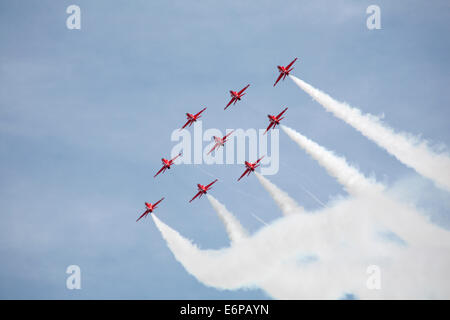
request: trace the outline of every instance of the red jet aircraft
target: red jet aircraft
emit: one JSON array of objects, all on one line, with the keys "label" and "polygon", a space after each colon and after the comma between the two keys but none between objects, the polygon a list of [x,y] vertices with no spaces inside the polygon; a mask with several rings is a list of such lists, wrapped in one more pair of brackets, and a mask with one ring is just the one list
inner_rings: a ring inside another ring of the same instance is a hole
[{"label": "red jet aircraft", "polygon": [[281,113],[276,116],[276,117],[272,115],[268,115],[269,121],[270,119],[270,123],[269,125],[264,133],[264,134],[272,128],[275,129],[276,125],[279,125],[279,122],[285,117],[281,117],[288,108],[285,108]]},{"label": "red jet aircraft", "polygon": [[170,168],[173,163],[181,154],[181,151],[177,156],[170,160],[164,159],[165,158],[160,159],[162,160],[163,167],[154,175],[154,178],[159,174],[162,172],[164,173],[166,169],[170,169]]},{"label": "red jet aircraft", "polygon": [[148,213],[152,213],[157,207],[158,204],[163,200],[164,200],[164,197],[158,201],[154,204],[149,203],[145,202],[146,210],[136,221],[136,222],[140,220],[143,217],[147,217]]},{"label": "red jet aircraft", "polygon": [[228,136],[232,134],[235,131],[233,130],[222,138],[214,136],[213,137],[215,141],[215,145],[214,146],[208,153],[208,155],[214,150],[219,147],[224,145],[227,140]]},{"label": "red jet aircraft", "polygon": [[189,113],[186,113],[187,119],[188,120],[185,125],[181,128],[180,129],[180,130],[184,129],[188,124],[189,126],[189,127],[201,117],[201,113],[205,110],[207,109],[205,108],[198,112],[197,114],[193,115]]},{"label": "red jet aircraft", "polygon": [[285,67],[281,66],[277,66],[278,70],[280,73],[280,74],[277,79],[273,86],[275,87],[275,85],[279,82],[282,77],[283,79],[283,81],[290,73],[294,68],[291,68],[293,64],[294,64],[297,59],[296,57],[294,60]]},{"label": "red jet aircraft", "polygon": [[238,92],[230,90],[231,98],[230,102],[227,105],[224,109],[225,111],[233,102],[233,106],[238,100],[240,101],[242,96],[246,94],[244,92],[250,85],[249,83],[247,86],[242,89],[242,90]]},{"label": "red jet aircraft", "polygon": [[191,202],[196,198],[199,196],[200,196],[200,199],[203,194],[206,194],[209,189],[218,179],[215,180],[209,184],[205,186],[201,185],[202,184],[197,184],[198,189],[198,193],[188,202]]},{"label": "red jet aircraft", "polygon": [[259,163],[264,156],[260,158],[256,161],[257,162],[252,163],[245,161],[246,170],[244,172],[240,177],[238,180],[238,181],[244,177],[247,174],[248,177],[250,173],[255,171],[256,168],[260,166],[260,164]]}]

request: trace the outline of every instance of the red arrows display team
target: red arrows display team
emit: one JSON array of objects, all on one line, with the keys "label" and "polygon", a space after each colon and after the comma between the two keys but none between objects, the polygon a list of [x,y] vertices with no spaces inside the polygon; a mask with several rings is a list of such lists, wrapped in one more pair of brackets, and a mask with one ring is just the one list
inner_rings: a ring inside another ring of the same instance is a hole
[{"label": "red arrows display team", "polygon": [[214,150],[219,147],[224,145],[227,140],[228,136],[232,134],[234,131],[234,130],[232,131],[223,137],[222,138],[214,136],[213,137],[215,141],[215,145],[213,147],[208,153],[208,155]]},{"label": "red arrows display team", "polygon": [[285,67],[283,66],[277,66],[278,70],[280,73],[280,74],[277,79],[273,86],[275,87],[275,85],[279,82],[282,77],[283,79],[283,81],[290,73],[294,68],[291,68],[293,64],[294,64],[297,59],[296,57],[294,60]]},{"label": "red arrows display team", "polygon": [[[286,77],[290,75],[290,72],[294,69],[293,66],[297,59],[297,57],[285,66],[277,66],[279,74],[273,86],[275,87],[280,80],[284,81]],[[261,166],[261,160],[265,157],[263,156],[253,162],[245,161],[245,170],[237,180],[239,181],[246,176],[247,177],[259,167]],[[240,101],[246,93],[245,91],[251,86],[248,84],[239,91],[230,90],[231,99],[225,107],[224,110]],[[275,129],[277,125],[280,125],[280,121],[284,119],[284,115],[288,108],[287,107],[277,115],[267,115],[270,121],[268,126],[264,133],[265,134],[271,129]],[[224,146],[230,136],[235,130],[233,130],[222,137],[213,136],[213,142],[214,146],[209,150],[208,155],[214,151],[219,149]],[[216,179],[207,185],[197,184],[197,192],[189,202],[190,204],[195,198],[200,198],[209,191],[218,180]],[[186,113],[187,121],[179,130],[181,131],[187,127],[189,127],[199,119],[201,118],[202,114],[207,108],[206,107],[195,114]],[[165,199],[164,197],[153,204],[151,203],[145,202],[145,210],[136,221],[137,222],[143,218],[145,218],[157,208],[157,206]],[[173,165],[176,159],[182,155],[181,151],[177,156],[169,160],[164,158],[161,159],[162,163],[162,167],[156,173],[154,176],[155,179],[159,174],[163,173]]]},{"label": "red arrows display team", "polygon": [[231,99],[227,105],[224,109],[225,111],[232,103],[233,105],[238,101],[240,101],[242,96],[246,94],[244,92],[250,85],[249,83],[247,86],[242,89],[238,92],[230,90],[231,98]]},{"label": "red arrows display team", "polygon": [[188,124],[189,126],[189,127],[201,117],[201,113],[205,110],[207,109],[205,108],[198,112],[197,114],[193,115],[189,113],[186,113],[187,119],[188,120],[185,124],[180,130],[184,129]]},{"label": "red arrows display team", "polygon": [[163,200],[164,200],[164,197],[158,201],[154,204],[149,203],[145,202],[146,210],[136,221],[136,222],[140,220],[141,218],[146,217],[147,217],[148,214],[153,212],[157,207],[158,204]]},{"label": "red arrows display team", "polygon": [[215,179],[214,181],[209,184],[205,186],[201,185],[202,184],[197,184],[198,190],[197,194],[188,202],[191,202],[196,198],[199,196],[200,196],[200,199],[202,195],[207,193],[207,192],[216,181],[218,181],[218,179]]},{"label": "red arrows display team", "polygon": [[275,129],[276,125],[279,125],[280,121],[285,117],[281,117],[288,108],[286,107],[281,113],[276,116],[270,115],[268,115],[269,121],[270,119],[270,123],[269,125],[264,133],[264,134],[272,128]]},{"label": "red arrows display team", "polygon": [[251,174],[250,173],[255,171],[256,168],[260,166],[259,162],[263,159],[264,156],[260,158],[255,162],[253,163],[246,161],[245,162],[246,169],[244,172],[240,177],[238,180],[238,181],[241,180],[247,173],[247,176]]},{"label": "red arrows display team", "polygon": [[177,156],[170,160],[168,160],[164,158],[160,159],[162,160],[163,167],[154,175],[154,178],[159,174],[162,172],[164,173],[166,169],[170,169],[170,168],[173,163],[181,154],[180,152]]}]

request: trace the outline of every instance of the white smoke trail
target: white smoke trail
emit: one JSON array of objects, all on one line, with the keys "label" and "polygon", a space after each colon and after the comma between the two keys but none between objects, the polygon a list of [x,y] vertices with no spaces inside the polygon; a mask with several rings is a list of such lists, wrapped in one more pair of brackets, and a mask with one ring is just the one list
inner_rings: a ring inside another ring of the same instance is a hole
[{"label": "white smoke trail", "polygon": [[368,179],[355,168],[347,163],[346,159],[337,155],[321,146],[294,130],[283,125],[280,125],[281,129],[296,143],[325,168],[330,175],[336,178],[341,185],[343,185],[347,192],[353,195],[363,192],[378,192],[383,190],[383,186],[377,183],[373,180]]},{"label": "white smoke trail", "polygon": [[284,215],[288,215],[294,213],[302,213],[306,210],[302,207],[284,191],[280,189],[266,178],[259,173],[255,171],[255,174],[258,180],[261,184],[271,196],[276,203],[279,207]]},{"label": "white smoke trail", "polygon": [[[334,227],[324,232],[316,233],[317,228],[322,229],[329,223],[324,215],[315,216],[309,215],[292,215],[276,222],[262,229],[253,236],[242,240],[239,245],[218,250],[201,250],[193,243],[165,224],[154,215],[151,216],[175,257],[184,267],[187,271],[206,285],[222,289],[235,289],[254,286],[272,276],[274,272],[278,273],[281,261],[289,261],[293,256],[299,253],[310,254],[312,249],[326,257],[335,252],[335,245],[330,241],[330,248],[323,246],[323,240],[340,234],[333,231]],[[351,232],[341,233],[349,236]],[[355,229],[359,234],[361,229]],[[260,285],[264,290],[266,285]]]},{"label": "white smoke trail", "polygon": [[268,223],[267,223],[262,219],[253,213],[251,212],[249,213],[257,220],[263,224],[263,225],[268,226]]},{"label": "white smoke trail", "polygon": [[328,206],[315,195],[304,187],[302,184],[298,183],[297,183],[299,187],[315,201],[324,208]]},{"label": "white smoke trail", "polygon": [[[152,215],[152,218],[169,248],[174,255],[176,260],[180,262],[188,272],[196,277],[200,281],[208,285],[223,289],[227,288],[222,285],[227,282],[228,288],[236,288],[239,286],[233,286],[232,282],[225,277],[222,278],[219,271],[220,269],[220,264],[223,259],[218,259],[221,255],[220,252],[208,251],[200,251],[197,246],[164,223],[155,215]],[[214,255],[216,259],[213,259]]]},{"label": "white smoke trail", "polygon": [[226,207],[211,195],[207,194],[207,197],[214,210],[215,210],[224,225],[229,238],[230,238],[232,244],[235,244],[239,242],[243,239],[248,237],[248,232],[241,224],[233,214],[226,209]]},{"label": "white smoke trail", "polygon": [[[180,262],[188,272],[206,285],[222,289],[235,289],[253,286],[277,265],[277,260],[281,258],[286,254],[286,250],[278,250],[271,252],[274,248],[273,242],[268,242],[261,246],[257,246],[251,238],[243,239],[238,245],[228,248],[217,250],[200,250],[197,246],[161,221],[154,215],[152,215],[153,221],[166,241],[169,248],[175,256],[176,260]],[[268,256],[276,259],[266,261],[255,269],[255,262],[267,260]]]},{"label": "white smoke trail", "polygon": [[[374,221],[378,221],[410,244],[426,243],[432,245],[436,245],[435,235],[439,234],[445,237],[440,228],[428,223],[427,218],[422,215],[417,214],[414,209],[409,207],[394,200],[387,194],[383,192],[384,186],[378,183],[373,179],[368,179],[355,168],[347,163],[346,159],[337,155],[304,136],[294,130],[283,125],[281,125],[282,130],[295,142],[310,155],[333,177],[353,196],[358,196],[365,195],[365,199],[370,203],[378,203],[377,208],[380,209],[373,217]],[[407,223],[399,224],[395,221],[399,220],[410,221]],[[417,233],[416,226],[421,226],[421,232]],[[394,211],[397,217],[392,217]],[[373,212],[366,210],[366,214]]]},{"label": "white smoke trail", "polygon": [[[297,181],[296,183],[307,195],[321,206],[325,208],[327,205],[313,193],[307,189],[304,185]],[[288,165],[283,162],[282,163],[283,165],[287,167],[288,167],[289,171],[294,172],[302,176],[302,179],[309,180],[306,176],[296,169],[295,167],[291,166]]]},{"label": "white smoke trail", "polygon": [[348,104],[336,101],[328,95],[315,88],[295,76],[289,75],[295,84],[303,90],[324,107],[326,111],[330,112],[353,127],[365,136],[394,156],[401,162],[417,171],[420,174],[434,181],[437,185],[450,191],[450,155],[443,153],[435,153],[429,146],[428,142],[406,133],[398,133],[380,121],[378,117],[368,114],[362,114],[360,110],[349,106]]},{"label": "white smoke trail", "polygon": [[[450,267],[450,233],[433,225],[412,207],[399,203],[380,192],[368,193],[356,192],[352,199],[342,200],[314,214],[291,214],[263,228],[250,237],[243,238],[233,246],[218,250],[201,250],[191,242],[153,216],[154,221],[175,257],[190,274],[206,285],[222,289],[234,289],[258,286],[269,293],[272,297],[282,299],[329,298],[340,298],[345,293],[354,293],[359,298],[427,298],[431,297],[450,298],[450,286],[441,282]],[[292,213],[298,205],[285,193],[262,177],[261,181],[285,212]],[[383,270],[383,290],[368,290],[366,286],[367,277],[366,267],[375,263]],[[325,162],[318,157],[319,162],[329,166],[329,172],[338,172],[333,166],[346,164],[320,146],[325,153],[317,153],[327,158]],[[406,247],[382,235],[390,230],[406,241]],[[343,171],[354,175],[354,171],[344,167]],[[352,180],[341,176],[341,182]],[[353,183],[353,187],[360,185]]]},{"label": "white smoke trail", "polygon": [[[262,288],[275,298],[284,299],[325,298],[340,298],[346,293],[354,293],[361,299],[384,298],[433,298],[450,298],[450,284],[444,281],[450,264],[448,231],[445,239],[438,239],[433,246],[423,243],[413,246],[405,247],[376,236],[378,225],[371,219],[381,210],[389,210],[399,225],[411,223],[401,215],[397,215],[398,210],[406,210],[403,206],[391,208],[389,203],[379,207],[380,199],[362,198],[342,201],[316,214],[304,215],[290,215],[278,220],[232,247],[218,250],[201,250],[191,242],[152,215],[154,221],[175,257],[185,268],[191,274],[206,285],[222,289],[234,289],[257,286]],[[367,277],[366,268],[374,264],[382,269],[383,290],[368,290],[366,286]],[[423,224],[413,226],[417,233],[421,233]],[[371,211],[367,216],[364,211]],[[432,272],[425,272],[431,268]]]},{"label": "white smoke trail", "polygon": [[[450,298],[450,283],[445,281],[450,265],[450,232],[433,225],[424,215],[411,205],[401,203],[389,196],[389,192],[383,192],[383,187],[365,177],[353,167],[349,166],[344,158],[339,157],[289,128],[282,129],[303,148],[349,191],[352,198],[336,201],[328,207],[313,214],[290,214],[305,211],[296,202],[260,174],[256,174],[259,181],[273,198],[286,216],[261,229],[251,236],[241,237],[232,246],[218,250],[201,250],[190,241],[152,215],[153,220],[176,258],[190,274],[206,285],[222,289],[234,289],[258,286],[268,292],[272,297],[280,299],[331,298],[340,298],[346,293],[352,293],[363,299],[383,298],[388,299]],[[368,265],[377,265],[382,271],[382,290],[369,290],[365,284],[369,276],[366,272]],[[236,229],[229,215],[222,215],[229,234],[232,239]],[[394,231],[394,237],[389,236],[389,231]]]}]

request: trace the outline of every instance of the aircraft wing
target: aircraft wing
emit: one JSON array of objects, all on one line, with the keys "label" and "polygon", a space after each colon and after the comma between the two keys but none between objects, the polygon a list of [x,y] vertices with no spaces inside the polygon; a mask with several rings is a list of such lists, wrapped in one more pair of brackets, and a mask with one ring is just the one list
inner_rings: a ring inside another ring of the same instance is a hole
[{"label": "aircraft wing", "polygon": [[205,110],[206,110],[206,106],[205,108],[201,110],[201,111],[194,115],[195,119],[196,118]]},{"label": "aircraft wing", "polygon": [[294,64],[297,59],[296,57],[294,60],[285,67],[287,70]]},{"label": "aircraft wing", "polygon": [[260,162],[264,157],[263,155],[261,158],[260,158],[255,162],[256,164]]},{"label": "aircraft wing", "polygon": [[229,135],[231,135],[234,131],[235,130],[232,131],[223,137],[223,141],[225,141]]},{"label": "aircraft wing", "polygon": [[182,153],[180,152],[179,154],[169,161],[172,163],[174,162],[172,161],[174,161],[180,156],[181,156]]},{"label": "aircraft wing", "polygon": [[219,144],[217,142],[213,147],[208,153],[208,155],[214,150],[217,148]]},{"label": "aircraft wing", "polygon": [[238,95],[241,95],[250,85],[249,83],[247,86],[242,89],[240,89],[242,90],[238,92]]},{"label": "aircraft wing", "polygon": [[276,85],[280,80],[283,76],[283,72],[282,74],[281,72],[273,86],[275,87]]},{"label": "aircraft wing", "polygon": [[164,170],[164,172],[166,167],[164,165],[154,176],[154,178],[158,175]]},{"label": "aircraft wing", "polygon": [[224,109],[225,110],[237,99],[234,97],[232,97],[230,101]]},{"label": "aircraft wing", "polygon": [[137,222],[143,217],[147,215],[149,211],[150,210],[146,210],[136,221]]},{"label": "aircraft wing", "polygon": [[248,172],[249,174],[250,169],[246,169],[243,174],[242,174],[238,180],[238,181],[244,177]]},{"label": "aircraft wing", "polygon": [[164,200],[164,197],[158,201],[154,204],[153,205],[154,208],[162,201]]},{"label": "aircraft wing", "polygon": [[184,129],[188,124],[192,123],[192,120],[188,120],[180,130]]},{"label": "aircraft wing", "polygon": [[284,113],[288,108],[286,108],[279,114],[278,114],[276,118],[279,119]]},{"label": "aircraft wing", "polygon": [[272,127],[274,124],[275,123],[271,122],[264,133],[264,134],[268,132]]},{"label": "aircraft wing", "polygon": [[215,179],[215,180],[206,186],[204,187],[207,189],[213,185],[214,183],[218,181],[218,179]]},{"label": "aircraft wing", "polygon": [[200,191],[188,202],[191,202],[201,194],[203,193]]}]

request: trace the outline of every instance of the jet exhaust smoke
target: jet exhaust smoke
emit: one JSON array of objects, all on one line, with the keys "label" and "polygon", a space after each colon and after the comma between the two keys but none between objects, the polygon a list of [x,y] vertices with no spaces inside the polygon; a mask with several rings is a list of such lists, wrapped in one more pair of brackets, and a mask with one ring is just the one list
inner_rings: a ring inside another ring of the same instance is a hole
[{"label": "jet exhaust smoke", "polygon": [[248,237],[248,233],[246,229],[245,229],[234,215],[226,209],[226,207],[211,195],[207,193],[207,197],[211,205],[223,223],[225,227],[226,231],[231,242],[233,244],[240,242],[244,238]]},{"label": "jet exhaust smoke", "polygon": [[[258,179],[280,208],[284,216],[265,226],[250,236],[234,215],[212,196],[207,195],[209,201],[223,222],[232,244],[229,248],[201,250],[191,241],[161,221],[156,215],[151,216],[173,254],[186,270],[205,285],[230,290],[259,287],[276,299],[339,299],[349,292],[361,299],[448,299],[450,295],[450,284],[445,281],[450,265],[450,232],[432,223],[422,210],[409,203],[402,203],[392,196],[392,191],[373,179],[368,179],[356,168],[348,164],[345,158],[338,156],[292,129],[281,125],[282,130],[335,178],[352,195],[347,199],[339,199],[319,210],[306,214],[292,214],[306,211],[287,194],[259,173],[255,172]],[[446,169],[444,173],[448,178],[448,156],[433,153],[426,144],[394,131],[380,123],[378,119],[338,102],[295,77],[289,77],[327,109],[348,123],[391,153],[404,163],[414,168],[419,174],[425,168],[419,161],[427,161],[433,170]],[[382,287],[378,290],[369,289],[368,281],[371,276],[368,271],[371,266],[380,267]],[[423,175],[448,189],[450,178],[447,184],[430,171],[425,171]]]},{"label": "jet exhaust smoke", "polygon": [[346,159],[337,155],[321,146],[294,130],[283,125],[280,125],[281,129],[297,144],[322,166],[325,168],[330,175],[337,179],[340,184],[343,185],[346,190],[349,194],[355,195],[362,192],[368,192],[381,191],[383,190],[383,186],[375,182],[368,179],[355,168],[347,163]]},{"label": "jet exhaust smoke", "polygon": [[280,189],[266,178],[259,173],[255,171],[255,174],[258,180],[261,184],[271,196],[278,206],[284,215],[288,215],[294,213],[302,213],[306,210],[302,207],[284,191]]},{"label": "jet exhaust smoke", "polygon": [[268,223],[267,223],[258,216],[254,214],[251,212],[249,213],[257,220],[261,223],[266,226],[268,226]]},{"label": "jet exhaust smoke", "polygon": [[345,103],[339,102],[335,100],[325,93],[313,87],[295,76],[289,75],[295,84],[308,94],[328,111],[345,122],[350,125],[366,137],[374,142],[407,166],[412,168],[420,174],[432,180],[440,187],[450,191],[450,156],[445,153],[436,153],[430,147],[427,141],[425,141],[406,133],[398,133],[388,126],[380,121],[378,117],[368,114],[364,114],[358,109],[352,107]]},{"label": "jet exhaust smoke", "polygon": [[[241,288],[260,287],[273,297],[278,299],[333,298],[337,299],[350,292],[362,299],[386,298],[391,299],[400,298],[404,299],[437,297],[442,298],[450,298],[450,285],[443,283],[450,265],[448,246],[449,242],[449,232],[444,230],[445,238],[438,237],[431,243],[419,242],[406,246],[376,236],[379,226],[373,218],[378,213],[385,211],[390,213],[396,224],[402,225],[410,223],[403,214],[398,215],[398,210],[405,210],[404,206],[391,208],[391,203],[381,203],[382,198],[372,200],[364,195],[358,198],[345,200],[314,214],[293,214],[277,220],[234,246],[217,250],[201,250],[193,243],[152,215],[153,220],[176,259],[183,265],[186,270],[204,284],[215,288],[232,290]],[[382,269],[382,290],[370,290],[365,286],[369,275],[365,272],[367,267],[375,264]],[[413,225],[419,240],[428,240],[437,234],[421,234],[425,224]],[[434,272],[427,272],[431,266]],[[429,221],[421,221],[428,225]]]},{"label": "jet exhaust smoke", "polygon": [[[340,200],[312,214],[291,214],[305,211],[293,199],[257,172],[256,177],[273,198],[286,216],[271,223],[250,236],[231,213],[221,204],[211,196],[207,195],[210,202],[223,221],[233,245],[219,250],[201,250],[190,241],[152,215],[153,220],[175,257],[187,271],[204,284],[215,288],[233,290],[243,288],[259,287],[276,299],[339,298],[349,292],[363,299],[386,298],[407,298],[450,297],[450,286],[441,282],[450,267],[450,232],[431,223],[426,216],[410,205],[396,201],[381,187],[367,179],[353,167],[349,166],[345,160],[291,129],[283,126],[283,130],[306,150],[339,181],[354,194],[350,199]],[[364,270],[372,264],[382,268],[383,290],[370,290],[366,287],[367,275]],[[389,238],[388,233],[395,234],[394,239]],[[427,272],[430,266],[432,260],[432,272]]]},{"label": "jet exhaust smoke", "polygon": [[[422,243],[437,244],[434,240],[438,234],[441,235],[442,231],[426,221],[425,217],[419,215],[411,208],[403,204],[393,200],[387,193],[383,192],[385,188],[382,184],[377,183],[374,179],[368,179],[354,167],[348,164],[345,158],[336,155],[330,151],[292,129],[281,124],[281,129],[295,142],[323,167],[326,169],[330,176],[334,177],[346,190],[351,196],[358,197],[364,195],[368,203],[378,203],[377,207],[381,209],[383,203],[386,209],[377,212],[373,219],[379,221],[406,241],[412,244]],[[421,225],[421,235],[427,234],[428,238],[425,236],[419,236],[416,227]],[[396,223],[397,219],[402,219],[409,222],[401,224]],[[391,212],[396,212],[397,217],[393,218]]]}]

